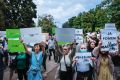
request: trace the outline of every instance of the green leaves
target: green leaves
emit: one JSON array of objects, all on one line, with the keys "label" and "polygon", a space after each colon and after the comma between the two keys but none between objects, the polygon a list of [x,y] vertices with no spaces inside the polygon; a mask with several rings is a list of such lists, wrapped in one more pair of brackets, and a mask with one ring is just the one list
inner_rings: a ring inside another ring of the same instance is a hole
[{"label": "green leaves", "polygon": [[38,21],[38,26],[42,27],[42,31],[45,33],[48,33],[52,34],[52,28],[57,26],[55,25],[54,20],[54,19],[52,15],[45,15],[43,16],[39,16]]},{"label": "green leaves", "polygon": [[67,19],[69,20],[63,24],[64,29],[66,27],[76,28],[80,28],[84,29],[84,32],[89,32],[98,31],[102,28],[104,28],[105,23],[109,23],[113,22],[116,23],[117,29],[120,30],[119,26],[120,28],[120,0],[105,0],[103,1],[98,5],[97,4],[96,8],[92,9],[91,10],[87,12],[83,12],[78,15],[78,16],[70,18],[71,19]]},{"label": "green leaves", "polygon": [[4,27],[4,30],[8,28],[12,29],[14,28],[18,28],[23,27],[21,28],[26,27],[35,27],[33,26],[34,24],[33,18],[36,18],[36,5],[31,1],[33,0],[3,0],[2,4],[5,4],[2,6],[0,6],[0,8],[3,7],[2,11],[3,13],[4,19],[1,19],[5,25],[1,25]]}]

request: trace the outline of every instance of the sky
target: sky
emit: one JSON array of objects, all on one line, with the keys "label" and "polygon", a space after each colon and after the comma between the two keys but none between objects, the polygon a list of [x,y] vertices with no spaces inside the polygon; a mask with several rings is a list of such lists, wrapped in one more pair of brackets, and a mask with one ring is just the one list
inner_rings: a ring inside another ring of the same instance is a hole
[{"label": "sky", "polygon": [[[84,12],[85,10],[85,12],[91,10],[89,9],[95,8],[97,4],[101,3],[102,0],[33,0],[33,1],[37,6],[37,17],[40,16],[44,15],[45,14],[49,14],[53,16],[54,18],[54,22],[57,26],[58,27],[62,27],[62,24],[67,21],[68,21],[68,19],[74,16],[77,16],[80,12]],[[37,24],[38,20],[38,18],[34,19],[35,23]]]}]

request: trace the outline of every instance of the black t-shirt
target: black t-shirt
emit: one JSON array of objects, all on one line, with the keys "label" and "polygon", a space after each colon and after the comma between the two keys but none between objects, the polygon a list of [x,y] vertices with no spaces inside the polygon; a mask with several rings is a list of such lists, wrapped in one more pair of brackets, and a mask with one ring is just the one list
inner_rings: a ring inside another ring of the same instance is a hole
[{"label": "black t-shirt", "polygon": [[120,56],[113,56],[112,59],[114,66],[120,66]]}]

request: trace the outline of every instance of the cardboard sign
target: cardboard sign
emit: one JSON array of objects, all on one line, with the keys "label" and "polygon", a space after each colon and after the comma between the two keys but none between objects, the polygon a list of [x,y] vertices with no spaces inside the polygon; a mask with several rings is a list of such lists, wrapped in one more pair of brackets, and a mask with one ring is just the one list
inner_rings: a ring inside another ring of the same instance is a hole
[{"label": "cardboard sign", "polygon": [[25,49],[22,43],[18,40],[8,40],[8,48],[9,52],[25,52]]},{"label": "cardboard sign", "polygon": [[20,30],[18,29],[6,29],[6,37],[9,38],[19,38],[20,36]]},{"label": "cardboard sign", "polygon": [[43,39],[43,35],[41,33],[41,28],[22,28],[21,30],[20,28],[21,36],[22,38],[24,43],[28,44],[29,43],[40,43]]},{"label": "cardboard sign", "polygon": [[0,31],[0,37],[6,37],[6,31]]},{"label": "cardboard sign", "polygon": [[113,29],[105,29],[101,31],[101,35],[102,43],[101,51],[108,51],[113,52],[118,51],[117,37],[117,31]]},{"label": "cardboard sign", "polygon": [[69,43],[74,41],[74,38],[75,34],[74,36],[75,32],[75,29],[73,28],[56,28],[56,40],[59,42],[68,42]]},{"label": "cardboard sign", "polygon": [[84,39],[83,38],[83,29],[76,29],[75,32],[75,39],[77,43],[83,43]]}]

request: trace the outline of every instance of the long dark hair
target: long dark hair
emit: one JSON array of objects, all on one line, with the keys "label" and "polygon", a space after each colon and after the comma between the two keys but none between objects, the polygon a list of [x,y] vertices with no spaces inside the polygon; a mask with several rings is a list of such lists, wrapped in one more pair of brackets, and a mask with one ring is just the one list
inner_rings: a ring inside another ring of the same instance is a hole
[{"label": "long dark hair", "polygon": [[36,43],[35,45],[34,43],[34,46],[32,50],[33,51],[35,51],[34,47],[37,46],[39,46],[40,47],[39,51],[43,50],[42,49],[42,47],[40,45],[40,43]]}]

